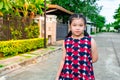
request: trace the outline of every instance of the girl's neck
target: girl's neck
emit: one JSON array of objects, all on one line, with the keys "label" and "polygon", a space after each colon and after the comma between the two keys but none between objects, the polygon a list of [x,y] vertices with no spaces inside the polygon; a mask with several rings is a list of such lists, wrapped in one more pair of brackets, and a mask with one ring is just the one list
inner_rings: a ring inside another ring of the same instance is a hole
[{"label": "girl's neck", "polygon": [[75,39],[80,39],[84,37],[84,34],[80,34],[82,35],[72,35],[71,37]]}]

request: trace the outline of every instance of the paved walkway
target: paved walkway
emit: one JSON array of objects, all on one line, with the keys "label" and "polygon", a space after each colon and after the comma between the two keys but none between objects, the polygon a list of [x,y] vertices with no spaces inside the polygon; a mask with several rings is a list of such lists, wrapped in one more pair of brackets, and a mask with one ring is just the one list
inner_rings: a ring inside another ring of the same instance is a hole
[{"label": "paved walkway", "polygon": [[[99,56],[99,60],[98,62],[94,64],[94,68],[96,79],[97,80],[119,80],[120,78],[120,34],[116,33],[101,33],[97,35],[93,38],[96,40],[98,48]],[[54,80],[55,76],[57,72],[58,67],[61,56],[62,51],[58,50],[60,51],[54,52],[54,53],[49,55],[46,60],[42,61],[41,63],[35,64],[30,65],[22,68],[18,70],[12,72],[4,76],[7,76],[7,80]]]},{"label": "paved walkway", "polygon": [[55,75],[58,67],[58,62],[59,64],[61,54],[61,50],[59,51],[58,49],[58,51],[54,53],[49,55],[46,59],[46,60],[43,61],[37,64],[30,65],[22,68],[22,69],[15,71],[14,72],[7,75],[9,78],[6,80],[54,80]]}]

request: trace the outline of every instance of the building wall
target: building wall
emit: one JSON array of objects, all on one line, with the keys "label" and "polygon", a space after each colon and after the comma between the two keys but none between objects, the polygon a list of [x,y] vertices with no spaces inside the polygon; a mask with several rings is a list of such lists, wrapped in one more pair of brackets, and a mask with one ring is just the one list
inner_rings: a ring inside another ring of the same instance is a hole
[{"label": "building wall", "polygon": [[47,34],[48,41],[50,44],[54,44],[52,43],[56,42],[56,22],[57,24],[56,18],[58,18],[54,15],[47,15],[46,28],[47,26],[46,31],[47,31],[46,35]]},{"label": "building wall", "polygon": [[[57,19],[56,21],[57,16],[53,15],[46,15],[46,38],[48,38],[48,44],[54,44],[55,41],[56,43],[56,29]],[[39,20],[38,24],[40,28],[40,33],[39,37],[43,37],[44,39],[44,18],[45,17],[41,16],[38,18]]]},{"label": "building wall", "polygon": [[91,26],[89,25],[88,24],[86,28],[88,33],[89,35],[91,32]]},{"label": "building wall", "polygon": [[92,25],[89,24],[88,23],[86,28],[89,35],[90,33],[90,36],[92,32],[96,33],[97,31],[96,32],[96,27]]}]

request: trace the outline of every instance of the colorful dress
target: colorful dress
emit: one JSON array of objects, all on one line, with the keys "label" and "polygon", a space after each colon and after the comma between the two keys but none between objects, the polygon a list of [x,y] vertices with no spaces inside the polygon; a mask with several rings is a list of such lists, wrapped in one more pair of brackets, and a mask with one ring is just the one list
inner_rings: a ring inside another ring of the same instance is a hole
[{"label": "colorful dress", "polygon": [[65,44],[66,53],[65,57],[65,61],[61,72],[59,78],[59,80],[95,80],[94,75],[92,62],[91,47],[91,37],[84,36],[83,38],[79,39],[75,39],[71,37],[66,38],[64,42]]}]

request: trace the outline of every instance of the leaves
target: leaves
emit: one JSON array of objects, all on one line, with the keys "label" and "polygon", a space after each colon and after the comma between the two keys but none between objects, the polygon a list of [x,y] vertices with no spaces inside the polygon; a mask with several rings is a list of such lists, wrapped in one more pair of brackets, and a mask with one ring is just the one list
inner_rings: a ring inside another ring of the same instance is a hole
[{"label": "leaves", "polygon": [[3,0],[1,1],[0,2],[0,12],[1,10],[0,15],[4,16],[2,15],[5,13],[10,13],[12,8],[11,3],[10,5],[9,0]]},{"label": "leaves", "polygon": [[[24,53],[30,51],[34,49],[41,48],[44,46],[44,39],[42,38],[36,38],[32,39],[28,39],[22,40],[17,40],[3,41],[0,42],[0,53],[4,54],[2,55],[5,56],[13,56],[18,54],[19,53]],[[0,67],[3,67],[1,65],[0,63]]]},{"label": "leaves", "polygon": [[0,12],[0,16],[3,16],[3,14],[4,13]]},{"label": "leaves", "polygon": [[[24,17],[28,16],[29,11],[30,12],[33,12],[37,14],[42,14],[43,12],[42,8],[44,8],[44,0],[3,0],[1,1],[0,2],[0,15],[4,14],[4,13],[8,14],[6,13],[10,13],[14,15],[24,16]],[[49,3],[49,0],[47,0],[47,3]]]},{"label": "leaves", "polygon": [[114,25],[115,29],[116,29],[120,28],[120,4],[117,10],[116,8],[116,11],[114,15],[115,16],[113,16],[116,21],[115,20]]},{"label": "leaves", "polygon": [[[75,13],[82,13],[93,22],[98,25],[96,26],[99,27],[103,26],[105,22],[105,18],[104,17],[99,15],[99,13],[102,7],[100,5],[100,8],[96,2],[98,0],[52,0],[53,5],[54,4],[57,4],[61,6],[66,9]],[[65,17],[66,16],[62,15],[62,19],[65,19]],[[67,21],[66,19],[65,21]]]},{"label": "leaves", "polygon": [[0,2],[0,9],[4,8],[3,7],[3,2]]}]

